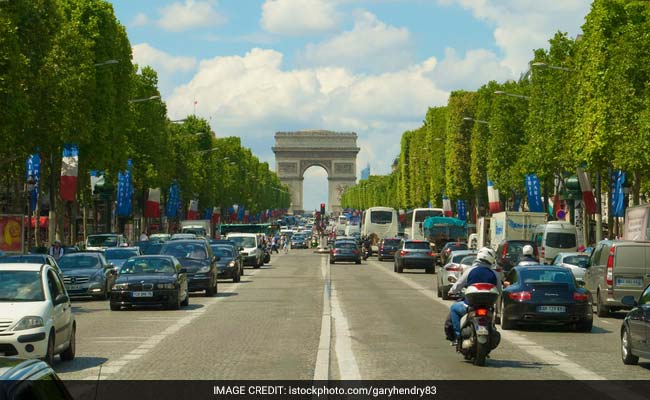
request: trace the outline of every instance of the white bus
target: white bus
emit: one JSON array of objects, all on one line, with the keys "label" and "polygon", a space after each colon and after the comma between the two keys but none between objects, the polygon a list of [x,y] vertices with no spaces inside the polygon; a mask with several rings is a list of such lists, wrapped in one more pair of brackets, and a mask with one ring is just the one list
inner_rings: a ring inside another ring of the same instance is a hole
[{"label": "white bus", "polygon": [[444,212],[442,208],[416,208],[407,212],[405,216],[404,227],[404,237],[408,239],[417,240],[425,240],[423,228],[423,223],[426,218],[436,216],[444,216]]},{"label": "white bus", "polygon": [[[397,212],[395,209],[388,207],[371,207],[363,212],[361,220],[361,236],[369,236],[374,233],[379,240],[386,238],[397,237],[398,231],[398,217]],[[376,244],[373,244],[373,251],[375,251]]]}]

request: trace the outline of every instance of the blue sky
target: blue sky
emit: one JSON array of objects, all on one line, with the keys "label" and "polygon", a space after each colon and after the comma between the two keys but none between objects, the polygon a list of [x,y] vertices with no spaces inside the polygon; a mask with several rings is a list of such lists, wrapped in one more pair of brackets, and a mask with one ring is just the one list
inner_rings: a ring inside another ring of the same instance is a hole
[{"label": "blue sky", "polygon": [[[134,61],[158,70],[161,91],[172,118],[180,118],[192,112],[194,98],[198,101],[197,114],[209,120],[218,136],[237,136],[263,160],[275,165],[271,150],[274,132],[304,129],[323,129],[358,132],[361,150],[358,160],[359,171],[369,162],[373,173],[388,173],[392,159],[398,154],[401,132],[419,127],[428,107],[445,104],[450,91],[456,89],[472,90],[493,79],[501,81],[518,77],[526,68],[533,49],[545,46],[552,34],[560,30],[576,36],[590,7],[586,0],[274,0],[115,0],[113,4],[118,18],[126,27],[134,52]],[[325,171],[312,167],[305,176],[305,209],[312,209],[327,198]]]}]

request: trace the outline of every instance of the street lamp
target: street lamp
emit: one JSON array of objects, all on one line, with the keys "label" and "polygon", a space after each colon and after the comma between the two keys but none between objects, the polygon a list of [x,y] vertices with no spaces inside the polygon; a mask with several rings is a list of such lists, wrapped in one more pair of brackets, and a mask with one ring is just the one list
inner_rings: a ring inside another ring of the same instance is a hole
[{"label": "street lamp", "polygon": [[215,151],[220,149],[219,147],[215,147],[210,149],[197,151],[193,152],[193,154],[203,154]]},{"label": "street lamp", "polygon": [[31,203],[31,199],[32,193],[35,187],[36,182],[33,176],[29,175],[26,181],[25,186],[25,190],[27,199],[28,217],[27,231],[26,240],[26,246],[25,248],[27,253],[29,253],[31,241],[31,226],[32,218]]},{"label": "street lamp", "polygon": [[118,64],[119,62],[119,60],[111,59],[103,62],[97,63],[94,64],[95,67],[99,67],[101,66]]},{"label": "street lamp", "polygon": [[160,99],[160,97],[159,95],[155,95],[147,98],[143,98],[137,99],[128,100],[129,103],[137,103],[150,101]]},{"label": "street lamp", "polygon": [[526,100],[530,99],[530,96],[521,95],[517,94],[508,93],[503,91],[495,91],[494,94],[497,95],[501,95],[518,98],[521,99],[526,99]]},{"label": "street lamp", "polygon": [[489,125],[489,122],[487,121],[476,119],[468,117],[464,117],[463,120],[465,121],[469,121],[481,124]]},{"label": "street lamp", "polygon": [[536,67],[551,69],[565,71],[569,72],[574,71],[571,69],[566,67],[556,66],[552,66],[547,64],[543,62],[536,62],[531,64],[531,66]]}]

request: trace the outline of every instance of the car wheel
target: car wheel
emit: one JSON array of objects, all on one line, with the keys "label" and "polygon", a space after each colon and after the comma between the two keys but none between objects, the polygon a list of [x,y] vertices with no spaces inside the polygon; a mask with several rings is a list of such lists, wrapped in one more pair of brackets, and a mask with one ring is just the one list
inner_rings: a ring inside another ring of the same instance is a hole
[{"label": "car wheel", "polygon": [[436,293],[438,298],[442,298],[442,290],[438,284],[436,291]]},{"label": "car wheel", "polygon": [[359,260],[361,259],[357,260],[356,259],[355,264],[359,265],[357,264],[361,264],[361,260]]},{"label": "car wheel", "polygon": [[380,262],[384,260],[383,257],[382,257],[378,255],[378,261],[380,261]]},{"label": "car wheel", "polygon": [[242,266],[240,269],[240,276],[244,276],[245,274],[245,268]]},{"label": "car wheel", "polygon": [[511,320],[508,319],[508,316],[506,312],[506,309],[503,302],[502,301],[501,308],[501,326],[503,330],[511,330],[515,328],[515,322]]},{"label": "car wheel", "polygon": [[443,300],[449,300],[451,299],[449,295],[449,290],[443,288],[442,290],[442,294],[441,296]]},{"label": "car wheel", "polygon": [[93,296],[93,299],[98,300],[107,300],[109,296],[108,295],[108,287],[106,286],[105,285],[103,293],[99,295]]},{"label": "car wheel", "polygon": [[435,271],[433,267],[430,267],[426,269],[426,273],[429,274],[434,274]]},{"label": "car wheel", "polygon": [[332,258],[330,258],[329,263],[331,264],[335,264],[335,260]]},{"label": "car wheel", "polygon": [[589,320],[585,320],[581,321],[576,324],[576,331],[579,332],[583,332],[587,333],[592,331],[593,325],[593,320],[591,319]]},{"label": "car wheel", "polygon": [[47,363],[50,367],[54,365],[54,348],[55,338],[53,330],[49,335],[47,348],[45,356],[43,357],[43,361]]},{"label": "car wheel", "polygon": [[189,293],[186,293],[186,298],[181,302],[181,306],[183,307],[187,307],[189,304]]},{"label": "car wheel", "polygon": [[217,292],[216,285],[216,284],[212,287],[208,287],[210,288],[206,289],[206,297],[211,297],[215,296]]},{"label": "car wheel", "polygon": [[397,272],[399,273],[403,273],[403,266],[401,266],[398,264],[397,268]]},{"label": "car wheel", "polygon": [[254,266],[254,269],[258,269],[263,265],[259,262],[256,262]]},{"label": "car wheel", "polygon": [[233,277],[232,280],[234,283],[240,282],[240,275],[237,271]]},{"label": "car wheel", "polygon": [[632,354],[632,350],[630,336],[629,331],[627,327],[625,327],[621,335],[621,354],[623,363],[627,365],[635,365],[638,363],[639,357]]},{"label": "car wheel", "polygon": [[597,296],[596,308],[596,312],[598,317],[608,317],[610,313],[610,311],[608,307],[602,304],[601,300],[600,291],[598,291]]},{"label": "car wheel", "polygon": [[180,290],[179,290],[175,299],[173,303],[168,304],[168,307],[166,308],[173,310],[179,310],[181,306],[180,294],[181,296]]},{"label": "car wheel", "polygon": [[119,311],[121,310],[121,306],[118,304],[112,303],[111,301],[110,306],[110,310],[113,311]]},{"label": "car wheel", "polygon": [[62,352],[60,356],[63,361],[71,361],[75,358],[76,348],[76,325],[73,324],[72,331],[70,335],[68,348],[63,352]]}]

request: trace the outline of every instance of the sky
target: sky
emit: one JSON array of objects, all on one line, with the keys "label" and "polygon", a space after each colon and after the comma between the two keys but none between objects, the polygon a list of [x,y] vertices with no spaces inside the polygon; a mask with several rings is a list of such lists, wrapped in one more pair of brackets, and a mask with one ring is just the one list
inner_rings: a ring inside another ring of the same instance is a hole
[{"label": "sky", "polygon": [[[160,89],[171,119],[179,119],[193,113],[208,120],[218,137],[237,136],[262,160],[276,167],[272,149],[275,132],[318,129],[357,133],[360,150],[357,160],[358,174],[369,162],[372,174],[389,174],[392,161],[399,153],[399,144],[402,132],[420,127],[429,107],[445,105],[450,91],[459,89],[474,90],[491,80],[517,79],[526,70],[534,49],[548,46],[548,40],[557,30],[576,37],[590,8],[590,0],[201,0],[114,0],[116,17],[125,25],[133,50],[134,62],[141,66],[150,65],[158,72]],[[327,200],[327,176],[323,168],[313,167],[305,173],[304,208],[311,211]]]}]

